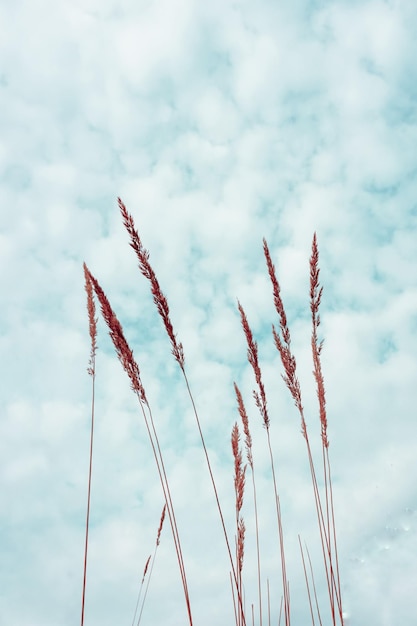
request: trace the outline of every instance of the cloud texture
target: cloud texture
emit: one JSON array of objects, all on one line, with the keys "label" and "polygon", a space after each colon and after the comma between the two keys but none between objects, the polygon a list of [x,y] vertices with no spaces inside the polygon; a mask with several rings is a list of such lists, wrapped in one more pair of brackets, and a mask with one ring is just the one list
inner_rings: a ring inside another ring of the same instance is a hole
[{"label": "cloud texture", "polygon": [[[262,251],[262,236],[268,240],[287,308],[309,427],[318,454],[319,426],[310,352],[308,261],[313,233],[317,232],[324,295],[322,305],[323,358],[346,623],[357,626],[415,624],[416,554],[417,208],[416,159],[416,7],[412,1],[211,1],[26,0],[1,4],[0,229],[0,349],[2,368],[0,439],[0,614],[2,623],[19,626],[65,626],[76,623],[80,613],[91,390],[87,373],[89,342],[82,264],[85,260],[110,299],[136,354],[157,421],[177,509],[195,624],[224,626],[234,622],[227,556],[192,412],[166,337],[122,225],[115,199],[120,196],[132,214],[170,304],[174,327],[184,345],[187,369],[197,402],[231,536],[234,519],[233,466],[229,435],[237,416],[232,381],[240,384],[250,413],[258,470],[264,573],[271,579],[273,619],[279,612],[278,546],[264,432],[250,394],[254,384],[235,302],[239,298],[256,335],[267,390],[287,543],[294,624],[306,624],[309,613],[296,533],[306,540],[316,565],[319,594],[325,592],[306,454],[296,411],[280,377],[281,367],[269,328],[277,322]],[[143,566],[153,548],[163,500],[141,416],[100,319],[98,343],[95,450],[86,625],[131,623]],[[187,621],[171,534],[165,525],[142,623],[180,625]],[[245,516],[248,530],[244,574],[247,605],[257,601],[252,508],[248,489]]]}]

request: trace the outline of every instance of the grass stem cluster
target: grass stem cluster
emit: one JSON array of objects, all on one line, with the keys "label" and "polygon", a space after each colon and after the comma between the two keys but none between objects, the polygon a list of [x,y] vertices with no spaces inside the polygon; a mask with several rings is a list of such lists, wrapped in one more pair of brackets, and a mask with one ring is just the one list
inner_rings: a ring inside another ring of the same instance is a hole
[{"label": "grass stem cluster", "polygon": [[[253,398],[266,434],[276,515],[281,588],[279,593],[271,593],[269,579],[263,580],[261,546],[272,538],[260,538],[260,529],[253,446],[248,414],[240,387],[234,382],[234,389],[241,426],[235,421],[231,431],[231,443],[234,472],[235,513],[234,550],[227,525],[195,398],[187,376],[185,355],[182,343],[178,341],[171,318],[168,302],[150,262],[150,255],[143,245],[132,216],[122,201],[118,199],[119,210],[141,273],[149,284],[152,297],[170,343],[172,354],[181,372],[199,435],[218,513],[230,566],[231,596],[236,626],[271,624],[271,595],[275,598],[281,597],[278,622],[290,626],[293,612],[288,573],[284,530],[285,526],[278,486],[278,476],[271,438],[271,419],[259,357],[258,347],[244,309],[238,300],[237,307],[247,347],[246,357],[254,377]],[[301,388],[297,375],[297,362],[292,350],[290,330],[278,280],[267,241],[263,240],[263,250],[272,289],[272,296],[278,320],[271,328],[272,340],[279,354],[283,370],[281,375],[299,414],[302,435],[305,441],[328,594],[329,623],[335,626],[344,624],[333,493],[329,453],[325,388],[321,362],[323,342],[319,340],[320,315],[319,311],[323,290],[319,282],[319,254],[316,235],[314,233],[310,261],[311,349],[319,410],[322,457],[322,476],[319,481],[313,457],[302,399]],[[92,379],[92,398],[86,523],[81,610],[81,626],[84,626],[87,579],[90,509],[92,482],[96,372],[97,326],[95,302],[99,304],[102,316],[107,326],[117,357],[129,379],[131,388],[137,397],[140,414],[144,421],[162,489],[164,501],[154,552],[146,561],[136,603],[132,626],[140,625],[166,513],[171,529],[183,590],[188,623],[193,626],[193,614],[180,533],[171,492],[169,477],[160,443],[156,420],[142,382],[139,366],[127,341],[121,324],[98,280],[84,263],[84,274],[91,345],[88,372]],[[255,597],[247,609],[245,599],[245,545],[248,539],[243,512],[248,469],[251,479],[251,497],[254,511],[257,577]],[[312,564],[309,551],[299,536],[300,560],[306,583],[306,597],[312,624],[323,624],[323,607],[319,603],[314,573],[318,566]],[[245,463],[241,443],[241,428],[244,435]]]}]

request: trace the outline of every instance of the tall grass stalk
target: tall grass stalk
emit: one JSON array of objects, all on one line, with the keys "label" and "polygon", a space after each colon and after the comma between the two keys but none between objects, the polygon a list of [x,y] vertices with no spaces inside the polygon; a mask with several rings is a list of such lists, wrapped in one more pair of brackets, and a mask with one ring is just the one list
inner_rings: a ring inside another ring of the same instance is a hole
[{"label": "tall grass stalk", "polygon": [[235,381],[234,386],[236,398],[237,399],[238,411],[242,421],[245,438],[245,444],[248,464],[251,470],[253,498],[254,505],[255,527],[256,542],[257,564],[258,594],[259,620],[259,626],[262,626],[262,595],[260,549],[258,512],[254,464],[252,448],[252,438],[249,427],[249,421],[246,409],[241,392]]},{"label": "tall grass stalk", "polygon": [[267,406],[266,394],[259,363],[257,342],[255,341],[244,310],[239,301],[238,308],[241,318],[241,323],[247,342],[247,355],[248,361],[253,370],[258,390],[253,390],[253,396],[262,418],[266,433],[270,460],[273,483],[275,500],[280,552],[283,594],[284,617],[286,626],[290,626],[290,607],[289,584],[286,572],[286,563],[284,539],[280,500],[278,492],[275,466],[271,443],[270,432],[270,419]]},{"label": "tall grass stalk", "polygon": [[291,349],[291,338],[284,306],[281,297],[279,284],[266,240],[263,240],[264,253],[268,271],[272,283],[274,304],[279,318],[280,332],[272,325],[272,331],[275,345],[280,355],[285,374],[282,377],[292,396],[301,418],[301,431],[306,443],[321,541],[332,619],[332,623],[336,625],[338,616],[343,626],[343,617],[341,592],[337,550],[330,463],[328,452],[329,442],[327,436],[327,422],[324,383],[321,366],[321,353],[323,342],[318,343],[317,332],[320,322],[319,309],[322,293],[322,288],[319,283],[318,252],[316,233],[314,233],[312,245],[312,254],[310,258],[310,307],[312,315],[312,337],[311,341],[314,367],[314,376],[316,381],[319,406],[324,472],[325,494],[325,510],[323,510],[322,498],[319,489],[302,402],[300,385],[296,373],[296,360]]},{"label": "tall grass stalk", "polygon": [[141,604],[142,592],[143,592],[145,579],[148,572],[149,566],[152,557],[152,553],[147,559],[144,567],[141,582],[139,589],[133,617],[132,622],[132,626],[134,626],[140,605],[141,606],[137,623],[139,626],[143,610],[144,603],[146,599],[146,591],[148,587],[149,579],[149,575],[147,581],[147,586]]},{"label": "tall grass stalk", "polygon": [[243,626],[246,626],[242,599],[239,588],[238,576],[234,565],[233,558],[217,487],[212,468],[196,405],[186,372],[183,345],[177,340],[170,317],[168,301],[163,293],[155,273],[149,261],[149,252],[144,247],[135,226],[133,218],[128,212],[122,200],[118,197],[118,202],[124,225],[130,237],[130,245],[136,254],[140,271],[150,283],[153,299],[164,325],[171,344],[171,351],[181,370],[192,406],[212,485],[223,531],[239,605],[239,611],[242,617]]},{"label": "tall grass stalk", "polygon": [[[245,526],[241,511],[243,504],[245,481],[246,465],[243,467],[242,452],[239,445],[240,439],[238,424],[235,423],[232,430],[231,441],[235,472],[234,478],[235,498],[236,532],[236,566],[238,589],[240,596],[243,597],[242,571],[243,567],[245,532]],[[237,626],[242,626],[244,618],[243,615],[244,611],[240,610],[237,616]]]},{"label": "tall grass stalk", "polygon": [[[166,503],[162,510],[158,529],[155,544],[153,555],[150,555],[147,560],[145,565],[139,590],[133,618],[132,622],[132,626],[134,626],[139,607],[140,605],[140,609],[136,625],[136,626],[140,626],[140,624],[147,595],[154,567],[157,552],[160,542],[160,538],[165,518],[166,508]],[[142,601],[141,600],[144,582],[148,569],[149,569],[146,585]],[[151,561],[150,568],[149,568],[149,564]]]},{"label": "tall grass stalk", "polygon": [[81,626],[84,626],[87,570],[89,535],[90,510],[91,498],[92,472],[94,429],[95,395],[95,380],[96,374],[95,367],[95,363],[97,347],[97,322],[92,285],[88,275],[86,266],[84,265],[85,288],[87,296],[87,307],[89,322],[90,346],[90,354],[89,365],[87,370],[92,379],[91,421],[90,434],[89,463],[86,519],[83,573],[81,612]]},{"label": "tall grass stalk", "polygon": [[193,625],[190,599],[180,538],[173,505],[168,479],[150,404],[149,404],[141,378],[139,367],[125,338],[122,327],[113,310],[103,290],[97,280],[91,273],[84,263],[84,270],[86,278],[90,283],[100,303],[102,315],[109,329],[109,333],[114,345],[117,355],[131,382],[131,387],[137,397],[145,423],[156,464],[164,496],[174,541],[184,593],[188,618],[191,626]]}]

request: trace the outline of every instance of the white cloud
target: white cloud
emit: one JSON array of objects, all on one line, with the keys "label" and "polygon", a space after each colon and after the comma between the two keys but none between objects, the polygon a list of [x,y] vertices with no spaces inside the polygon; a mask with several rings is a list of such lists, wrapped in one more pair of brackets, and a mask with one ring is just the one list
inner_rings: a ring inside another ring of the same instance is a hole
[{"label": "white cloud", "polygon": [[[325,594],[308,466],[298,415],[280,376],[282,370],[270,333],[271,322],[278,324],[262,251],[262,236],[268,240],[286,303],[313,451],[320,455],[318,413],[311,371],[308,266],[313,231],[317,231],[324,293],[322,306],[323,358],[343,590],[350,624],[414,623],[415,485],[416,292],[415,73],[415,12],[413,4],[371,0],[360,3],[231,3],[96,1],[51,4],[40,0],[0,6],[0,19],[9,26],[1,39],[0,210],[0,351],[2,362],[0,461],[2,551],[0,613],[5,623],[23,626],[70,624],[79,619],[88,461],[91,381],[87,374],[89,343],[82,264],[84,260],[103,286],[131,342],[154,413],[176,504],[196,624],[233,622],[228,560],[192,409],[162,325],[120,219],[115,197],[121,196],[132,213],[168,300],[176,331],[185,348],[187,370],[206,437],[232,542],[234,514],[230,432],[237,415],[232,382],[240,383],[251,421],[258,475],[262,560],[273,585],[279,585],[278,548],[265,433],[251,394],[254,384],[235,300],[242,301],[257,340],[271,416],[271,433],[278,471],[292,593],[294,623],[308,623],[308,610],[296,533],[306,538],[315,563],[320,598]],[[101,626],[132,620],[138,578],[153,547],[163,500],[143,420],[100,318],[97,363],[96,422],[91,537],[86,621]],[[165,525],[143,622],[181,624],[187,620],[169,524]],[[248,528],[244,576],[248,604],[257,598],[249,474],[244,513]]]}]

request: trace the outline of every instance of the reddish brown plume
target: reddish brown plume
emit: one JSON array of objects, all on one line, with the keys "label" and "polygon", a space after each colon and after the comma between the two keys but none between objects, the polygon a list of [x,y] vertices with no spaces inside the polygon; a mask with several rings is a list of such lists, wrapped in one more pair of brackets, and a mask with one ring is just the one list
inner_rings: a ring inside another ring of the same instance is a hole
[{"label": "reddish brown plume", "polygon": [[253,369],[259,392],[254,391],[253,394],[256,404],[262,416],[263,422],[266,429],[269,429],[270,421],[267,406],[266,395],[262,379],[261,370],[259,364],[257,342],[254,340],[252,331],[250,327],[244,310],[239,301],[238,302],[238,307],[241,317],[241,322],[247,343],[247,357],[249,362]]},{"label": "reddish brown plume", "polygon": [[122,327],[113,310],[103,290],[97,280],[90,272],[84,263],[84,270],[90,281],[100,303],[103,316],[109,329],[109,333],[113,342],[118,357],[122,365],[130,379],[133,391],[137,392],[142,402],[147,405],[147,401],[144,388],[141,381],[139,368],[134,358],[133,353],[125,339]]},{"label": "reddish brown plume", "polygon": [[149,252],[143,246],[132,217],[128,212],[122,200],[118,197],[118,202],[125,227],[130,237],[130,244],[137,256],[140,270],[145,277],[150,281],[152,295],[158,311],[162,319],[172,346],[172,353],[182,369],[184,366],[184,354],[182,344],[177,342],[176,336],[170,319],[168,302],[160,287],[157,277],[149,261]]},{"label": "reddish brown plume", "polygon": [[323,344],[323,339],[320,343],[318,340],[318,328],[320,324],[319,306],[320,306],[323,289],[320,285],[319,280],[319,276],[320,270],[318,266],[319,256],[316,233],[314,233],[312,245],[312,254],[310,258],[310,306],[312,317],[312,336],[311,341],[314,369],[313,371],[317,386],[317,394],[319,402],[322,441],[325,448],[328,448],[329,444],[327,433],[327,423],[326,404],[324,380],[321,364],[321,352]]}]

